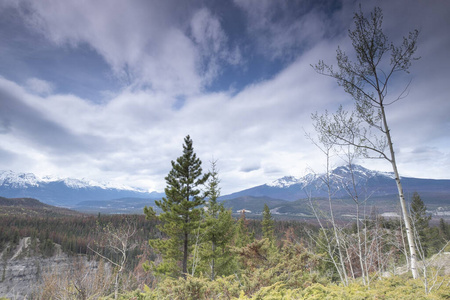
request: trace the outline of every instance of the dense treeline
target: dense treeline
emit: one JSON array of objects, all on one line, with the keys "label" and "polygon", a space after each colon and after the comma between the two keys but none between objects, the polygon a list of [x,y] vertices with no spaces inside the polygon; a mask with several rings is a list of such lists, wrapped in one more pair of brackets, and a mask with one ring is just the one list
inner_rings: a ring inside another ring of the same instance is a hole
[{"label": "dense treeline", "polygon": [[[154,222],[145,220],[144,216],[104,215],[88,216],[79,217],[75,216],[61,217],[45,217],[19,216],[3,216],[0,219],[0,251],[10,244],[15,245],[19,242],[20,238],[28,237],[39,240],[42,245],[47,245],[50,249],[54,243],[61,245],[61,249],[66,253],[76,255],[76,254],[95,255],[92,251],[88,249],[88,245],[94,246],[99,234],[101,228],[108,224],[114,227],[121,227],[126,220],[132,220],[139,229],[135,237],[137,242],[144,244],[148,237],[156,234]],[[52,254],[46,246],[42,246],[45,251],[48,255]],[[135,262],[131,261],[132,265]]]},{"label": "dense treeline", "polygon": [[[38,240],[47,246],[42,246],[47,255],[51,255],[54,248],[53,243],[59,244],[64,252],[72,255],[83,254],[92,256],[96,255],[88,249],[88,245],[94,247],[101,228],[108,224],[113,227],[118,228],[125,224],[126,220],[131,220],[136,226],[137,230],[133,240],[141,246],[146,245],[149,238],[156,238],[161,236],[160,232],[156,229],[157,221],[146,220],[144,215],[100,215],[94,216],[45,217],[29,216],[3,216],[0,219],[0,252],[4,250],[7,245],[17,245],[20,239],[26,237],[30,237]],[[312,231],[316,230],[313,225],[296,221],[275,221],[275,233],[279,240],[280,240],[289,227],[298,238],[308,238],[307,231]],[[245,222],[249,232],[256,238],[262,237],[261,220],[246,219]],[[135,265],[134,258],[142,254],[142,247],[137,247],[130,256],[131,261],[130,265]],[[447,230],[450,234],[450,226]],[[52,243],[44,242],[51,241]]]},{"label": "dense treeline", "polygon": [[[382,263],[389,272],[388,259],[396,267],[406,264],[402,248],[394,243],[401,226],[399,219],[385,219],[373,213],[366,221],[366,227],[374,238],[370,243],[376,244],[375,232],[381,232],[378,250],[384,258],[383,262],[374,258],[372,272],[373,280],[368,290],[357,284],[360,277],[356,255],[350,254],[353,264],[348,266],[349,276],[353,271],[356,281],[347,287],[338,288],[339,279],[335,268],[327,257],[327,253],[320,242],[322,235],[317,226],[296,221],[275,221],[267,210],[262,220],[247,219],[244,214],[232,222],[233,236],[227,247],[228,263],[221,266],[218,259],[216,265],[217,276],[211,281],[209,264],[198,263],[195,273],[189,266],[189,274],[184,278],[155,273],[151,267],[145,274],[143,265],[147,262],[161,263],[161,255],[148,246],[148,238],[168,238],[157,229],[158,220],[146,220],[144,215],[105,215],[63,218],[59,217],[50,218],[6,216],[0,219],[0,243],[2,250],[10,243],[15,244],[24,236],[45,242],[37,243],[38,253],[51,256],[55,242],[61,245],[63,250],[74,255],[85,254],[91,257],[98,257],[89,249],[88,245],[114,260],[114,253],[109,253],[107,248],[98,243],[100,234],[106,234],[102,229],[107,225],[112,228],[126,227],[131,222],[138,229],[130,241],[139,246],[129,250],[120,297],[124,299],[135,297],[143,299],[151,299],[163,295],[170,298],[191,299],[223,299],[220,295],[229,294],[223,298],[260,299],[285,295],[286,299],[317,294],[317,298],[330,293],[344,293],[341,295],[350,295],[355,292],[372,296],[375,286],[381,287],[381,283],[396,285],[399,290],[408,289],[426,295],[420,282],[410,281],[407,276],[400,279],[383,279],[377,271]],[[423,247],[427,249],[428,257],[433,256],[450,238],[450,225],[441,219],[438,226],[431,226],[426,222],[417,222],[424,226],[420,228]],[[350,224],[343,229],[350,237],[356,233],[355,225]],[[444,284],[439,289],[441,294],[449,286]],[[199,256],[211,254],[203,250],[199,251]],[[392,293],[385,287],[385,293]],[[129,292],[137,288],[136,292]],[[189,265],[193,263],[191,258]]]}]

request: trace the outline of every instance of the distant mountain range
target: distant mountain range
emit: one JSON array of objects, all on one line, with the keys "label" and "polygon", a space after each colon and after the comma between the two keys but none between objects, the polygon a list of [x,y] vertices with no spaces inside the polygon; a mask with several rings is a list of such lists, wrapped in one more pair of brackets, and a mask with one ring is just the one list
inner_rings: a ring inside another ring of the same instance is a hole
[{"label": "distant mountain range", "polygon": [[79,203],[85,201],[103,201],[124,198],[155,199],[161,198],[163,194],[155,192],[150,193],[142,190],[125,186],[120,186],[79,179],[46,177],[40,178],[31,173],[16,173],[12,171],[0,171],[0,196],[10,198],[35,198],[47,204],[73,208]]},{"label": "distant mountain range", "polygon": [[[164,194],[155,192],[150,193],[142,190],[124,186],[118,186],[90,181],[67,178],[63,179],[50,177],[40,178],[31,173],[15,173],[11,171],[0,171],[0,196],[8,198],[35,198],[47,204],[72,208],[80,211],[112,213],[142,213],[142,208],[147,205],[154,205],[154,200],[163,198]],[[220,200],[235,212],[243,209],[250,210],[253,214],[258,215],[262,212],[265,202],[275,215],[290,217],[294,216],[301,217],[311,216],[309,197],[319,204],[324,202],[328,194],[325,182],[326,174],[309,174],[300,178],[287,176],[270,183],[222,196]],[[354,177],[357,191],[361,200],[367,199],[363,204],[368,208],[375,206],[382,212],[398,212],[398,197],[396,184],[392,173],[374,171],[355,164],[351,169],[347,166],[336,167],[330,174],[330,189],[338,212],[345,214],[352,205],[347,188],[352,186],[351,173]],[[450,217],[450,180],[423,179],[406,177],[402,177],[405,196],[408,201],[416,190],[429,209],[437,215]]]},{"label": "distant mountain range", "polygon": [[[288,176],[279,179],[271,183],[258,186],[221,197],[227,207],[231,207],[235,210],[245,209],[256,214],[261,214],[265,202],[271,208],[273,213],[282,216],[312,216],[309,199],[313,199],[313,203],[325,205],[328,194],[327,181],[329,183],[334,205],[337,212],[344,216],[352,207],[353,203],[349,194],[353,187],[352,174],[361,203],[369,210],[376,206],[379,212],[391,214],[398,211],[398,192],[393,173],[374,171],[354,164],[351,169],[347,166],[337,167],[329,173],[329,180],[326,180],[326,174],[309,174],[300,178]],[[408,202],[414,192],[418,192],[429,210],[437,216],[450,217],[450,180],[423,179],[406,177],[401,177],[405,196]]]},{"label": "distant mountain range", "polygon": [[[360,195],[369,194],[373,197],[380,197],[397,194],[397,187],[395,182],[393,173],[374,171],[370,170],[358,165],[354,165],[351,170],[348,166],[338,167],[331,171],[329,180],[334,198],[344,198],[349,196],[346,187],[351,187],[352,184],[351,175],[353,173],[357,189]],[[258,186],[224,196],[224,200],[245,196],[259,197],[263,196],[290,201],[306,198],[309,194],[313,197],[327,197],[328,193],[326,182],[326,174],[309,174],[298,179],[292,176],[287,176],[279,179],[271,183]],[[425,194],[442,195],[450,196],[450,180],[418,179],[419,178],[401,177],[402,182],[405,194],[411,194],[415,191]]]}]

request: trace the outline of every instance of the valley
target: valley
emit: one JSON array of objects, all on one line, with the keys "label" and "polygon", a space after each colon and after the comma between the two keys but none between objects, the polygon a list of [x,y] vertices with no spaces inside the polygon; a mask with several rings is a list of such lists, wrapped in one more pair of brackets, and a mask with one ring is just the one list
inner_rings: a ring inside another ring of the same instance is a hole
[{"label": "valley", "polygon": [[[39,179],[33,174],[17,174],[11,171],[0,171],[0,197],[21,198],[28,197],[38,199],[44,203],[66,208],[85,213],[120,214],[141,214],[145,206],[154,206],[154,201],[162,198],[165,194],[156,192],[147,192],[129,187],[115,187],[85,180],[69,179]],[[310,173],[301,178],[290,176],[283,177],[271,183],[256,186],[252,188],[221,196],[218,200],[223,201],[225,207],[231,209],[237,217],[242,209],[249,211],[248,217],[260,218],[265,203],[269,206],[275,218],[280,219],[293,219],[307,221],[315,218],[311,209],[311,203],[319,207],[326,207],[328,203],[328,198],[324,183],[324,174],[314,174]],[[392,173],[373,171],[357,165],[351,170],[345,166],[338,167],[331,171],[332,199],[334,209],[338,217],[344,219],[353,218],[354,200],[348,195],[350,183],[350,170],[355,175],[356,191],[358,195],[361,209],[368,215],[374,210],[386,217],[391,217],[400,214],[397,192]],[[439,180],[402,177],[406,200],[410,202],[413,193],[418,192],[425,203],[428,211],[436,222],[440,218],[450,220],[450,180]]]}]

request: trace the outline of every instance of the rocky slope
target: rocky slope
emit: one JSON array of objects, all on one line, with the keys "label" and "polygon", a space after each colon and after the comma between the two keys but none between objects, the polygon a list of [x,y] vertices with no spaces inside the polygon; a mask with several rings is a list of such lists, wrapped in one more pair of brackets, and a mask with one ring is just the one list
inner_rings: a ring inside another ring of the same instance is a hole
[{"label": "rocky slope", "polygon": [[50,279],[58,278],[61,279],[72,271],[74,267],[94,271],[98,268],[98,263],[92,260],[88,261],[86,257],[77,256],[79,257],[69,256],[61,251],[61,247],[55,243],[53,254],[49,256],[45,256],[39,252],[39,241],[31,239],[30,237],[21,238],[18,244],[13,246],[9,245],[0,253],[1,278],[0,281],[0,297],[4,297],[12,299],[29,299],[42,292],[43,288],[42,283],[47,279],[47,286]]}]

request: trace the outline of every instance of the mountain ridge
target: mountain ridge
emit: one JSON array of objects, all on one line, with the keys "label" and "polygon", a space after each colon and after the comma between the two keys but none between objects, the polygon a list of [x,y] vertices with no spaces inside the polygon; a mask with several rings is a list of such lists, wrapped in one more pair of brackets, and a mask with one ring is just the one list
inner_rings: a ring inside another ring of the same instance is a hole
[{"label": "mountain ridge", "polygon": [[40,178],[32,173],[16,173],[12,171],[0,171],[0,196],[11,198],[35,198],[44,203],[57,206],[72,207],[83,201],[103,201],[115,199],[126,198],[159,199],[163,194],[155,192],[148,192],[140,189],[119,185],[114,185],[106,183],[100,183],[95,181],[82,179],[62,178],[47,176]]},{"label": "mountain ridge", "polygon": [[[120,189],[86,180],[70,179],[63,180],[59,178],[49,176],[41,179],[31,173],[15,173],[11,171],[0,171],[0,196],[11,198],[24,198],[29,197],[38,199],[44,203],[89,212],[116,213],[142,213],[142,207],[149,205],[154,206],[154,201],[163,197],[164,193],[154,192],[150,193],[132,189]],[[311,173],[302,177],[286,176],[269,183],[222,196],[218,199],[224,202],[225,206],[235,210],[252,208],[255,213],[261,212],[265,202],[277,212],[288,213],[290,209],[304,215],[308,198],[324,199],[328,197],[326,185],[326,173],[319,174]],[[394,211],[398,201],[398,193],[394,178],[393,173],[370,170],[358,165],[351,166],[341,166],[332,170],[329,175],[333,199],[350,199],[348,191],[353,187],[351,179],[352,173],[360,199],[365,199],[370,205],[377,206]],[[418,192],[429,209],[445,213],[450,212],[450,180],[444,179],[426,179],[407,177],[402,177],[405,196],[408,202],[414,192]]]},{"label": "mountain ridge", "polygon": [[69,216],[83,216],[83,214],[77,211],[67,209],[46,204],[36,199],[32,198],[10,198],[0,197],[0,215],[13,216],[58,216],[62,217]]},{"label": "mountain ridge", "polygon": [[[319,174],[310,173],[300,178],[292,176],[287,176],[280,178],[275,181],[226,195],[222,196],[221,199],[226,200],[244,196],[250,196],[259,197],[266,196],[272,198],[293,201],[311,196],[314,197],[327,197],[328,193],[326,186],[327,179],[325,173]],[[349,196],[346,187],[353,186],[352,179],[352,174],[355,181],[356,187],[360,192],[370,191],[370,195],[379,196],[393,195],[398,194],[393,172],[382,172],[367,169],[359,165],[354,165],[350,168],[349,166],[341,166],[332,170],[329,175],[329,181],[332,188],[333,198],[340,198]],[[414,192],[416,187],[418,192],[437,192],[442,191],[446,194],[450,194],[450,180],[444,179],[427,179],[408,177],[401,177],[403,186],[406,192]]]},{"label": "mountain ridge", "polygon": [[14,187],[21,187],[26,188],[29,186],[38,186],[43,183],[56,182],[62,182],[69,187],[76,188],[81,188],[98,187],[104,189],[111,189],[109,188],[143,192],[145,192],[145,190],[124,185],[120,185],[114,184],[107,182],[100,182],[92,180],[83,179],[65,178],[48,175],[41,177],[39,177],[32,173],[17,173],[10,170],[0,170],[0,186],[7,184],[10,184]]},{"label": "mountain ridge", "polygon": [[[306,220],[314,219],[313,213],[310,208],[312,204],[317,205],[326,211],[329,204],[328,197],[327,174],[315,174],[311,173],[299,178],[292,176],[285,176],[270,183],[261,185],[220,197],[226,207],[232,209],[236,213],[235,205],[240,210],[244,209],[251,212],[251,217],[260,218],[265,203],[267,204],[275,218],[292,218]],[[369,211],[375,208],[383,216],[389,217],[398,216],[398,192],[393,173],[370,170],[358,165],[350,166],[341,166],[332,170],[329,175],[329,179],[332,202],[337,218],[350,218],[355,217],[350,213],[354,208],[355,204],[350,195],[353,191],[353,177],[358,196],[364,209]],[[428,212],[438,218],[450,218],[450,180],[444,179],[426,179],[407,177],[401,177],[406,200],[409,204],[414,192],[418,192],[427,207]]]}]

